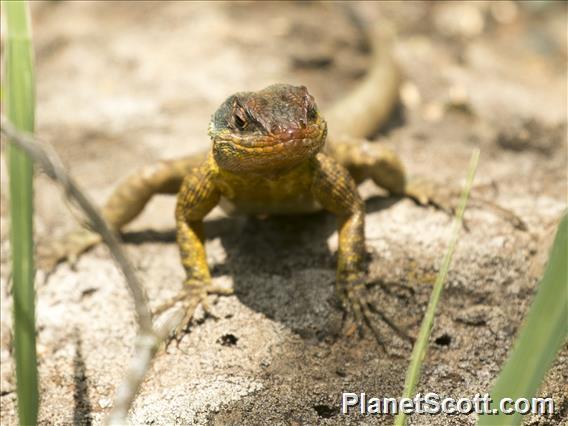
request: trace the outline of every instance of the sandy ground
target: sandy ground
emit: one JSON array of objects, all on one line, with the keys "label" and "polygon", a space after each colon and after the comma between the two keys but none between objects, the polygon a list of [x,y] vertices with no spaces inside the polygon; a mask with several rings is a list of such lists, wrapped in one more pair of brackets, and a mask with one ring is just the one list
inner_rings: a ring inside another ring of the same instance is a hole
[{"label": "sandy ground", "polygon": [[[395,51],[406,76],[401,102],[389,125],[375,138],[397,149],[411,174],[437,181],[441,188],[461,186],[472,148],[480,147],[482,154],[474,195],[510,209],[525,221],[529,231],[521,231],[486,205],[473,205],[466,214],[467,230],[461,238],[436,321],[419,391],[461,397],[487,392],[502,365],[535,292],[560,215],[566,207],[566,21],[566,5],[557,2],[519,6],[511,3],[437,4],[359,3],[354,8],[369,20],[388,18],[400,29]],[[208,148],[206,133],[209,117],[224,98],[235,91],[259,89],[274,82],[305,84],[324,108],[348,90],[364,72],[368,59],[359,35],[338,6],[316,3],[129,3],[56,1],[32,4],[37,66],[37,128],[39,136],[53,143],[74,176],[95,200],[101,203],[120,179],[141,165]],[[400,397],[411,346],[376,318],[388,346],[385,353],[370,336],[360,339],[338,337],[334,332],[342,319],[333,297],[336,239],[333,217],[325,213],[293,218],[228,218],[215,210],[207,221],[207,251],[216,283],[235,286],[236,295],[219,299],[213,309],[220,319],[198,321],[178,346],[158,355],[131,412],[132,424],[392,424],[391,416],[365,417],[339,414],[341,391],[362,392],[375,396]],[[135,327],[132,305],[123,280],[104,247],[98,247],[78,260],[77,265],[62,264],[51,274],[37,272],[37,317],[41,403],[40,424],[101,424],[132,352]],[[449,236],[451,220],[443,212],[390,198],[367,182],[360,190],[368,200],[367,230],[372,300],[394,322],[415,337]],[[128,229],[124,246],[133,260],[154,306],[178,292],[184,277],[174,239],[173,198],[157,197]],[[2,171],[2,249],[1,424],[17,424],[10,334],[9,257],[5,167]],[[39,174],[36,181],[36,234],[43,245],[76,226],[57,188]],[[568,348],[563,348],[538,395],[555,398],[556,414],[526,419],[529,425],[560,425],[568,421]],[[474,424],[472,416],[411,416],[412,425]]]}]

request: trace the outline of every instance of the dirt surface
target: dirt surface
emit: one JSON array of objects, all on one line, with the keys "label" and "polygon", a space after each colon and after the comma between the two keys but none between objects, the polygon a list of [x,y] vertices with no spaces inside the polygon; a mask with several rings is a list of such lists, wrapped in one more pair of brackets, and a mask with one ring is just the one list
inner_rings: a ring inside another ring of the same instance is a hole
[{"label": "dirt surface", "polygon": [[[504,361],[535,292],[560,215],[567,206],[566,81],[566,3],[556,2],[517,4],[507,2],[443,3],[355,3],[356,12],[368,20],[389,19],[400,31],[395,51],[406,77],[399,107],[387,127],[374,138],[397,149],[411,173],[439,182],[441,188],[460,188],[472,148],[482,149],[474,196],[508,208],[525,221],[528,231],[519,230],[487,203],[475,202],[466,214],[467,230],[462,235],[442,300],[418,391],[463,398],[488,391]],[[208,148],[206,132],[209,117],[228,94],[242,90],[256,90],[277,81],[306,85],[323,108],[349,90],[364,72],[368,59],[360,35],[338,5],[314,3],[50,2],[32,4],[37,70],[37,131],[42,138],[52,142],[77,180],[100,204],[120,179],[141,165]],[[334,335],[343,314],[335,305],[333,287],[337,238],[333,216],[323,213],[298,218],[228,218],[215,209],[206,222],[208,258],[217,284],[233,285],[237,295],[219,299],[213,310],[219,318],[198,321],[178,346],[159,353],[130,414],[134,424],[392,424],[391,416],[340,415],[341,391],[364,392],[373,396],[400,397],[412,347],[377,318],[388,352],[382,350],[371,336],[346,338]],[[61,264],[53,274],[37,272],[37,317],[41,403],[40,424],[102,424],[131,354],[136,330],[131,300],[120,275],[104,247],[97,247],[72,265]],[[368,200],[367,230],[372,298],[383,314],[415,337],[450,233],[451,219],[442,212],[389,197],[366,182],[360,190]],[[174,239],[173,198],[157,197],[128,229],[125,245],[155,306],[180,290],[183,273]],[[2,170],[2,251],[1,424],[16,424],[16,395],[12,369],[6,174]],[[76,226],[57,187],[39,174],[36,180],[36,234],[43,245]],[[538,395],[554,397],[556,414],[526,419],[530,425],[561,425],[568,421],[568,348],[563,348]],[[476,416],[416,416],[410,417],[410,425],[473,425]]]}]

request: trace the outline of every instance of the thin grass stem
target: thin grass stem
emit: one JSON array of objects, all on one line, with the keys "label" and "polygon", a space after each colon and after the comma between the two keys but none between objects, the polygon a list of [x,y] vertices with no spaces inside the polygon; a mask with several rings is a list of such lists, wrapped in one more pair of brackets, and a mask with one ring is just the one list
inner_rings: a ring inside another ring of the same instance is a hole
[{"label": "thin grass stem", "polygon": [[[440,268],[418,336],[414,346],[409,367],[407,372],[403,394],[403,398],[412,398],[417,384],[419,380],[423,362],[426,354],[428,343],[433,325],[437,307],[459,237],[460,231],[462,227],[463,217],[479,161],[479,149],[475,149],[470,160],[468,175],[465,187],[462,193],[460,201],[453,223],[451,238],[448,248]],[[395,419],[395,426],[404,426],[406,423],[406,413],[398,413]]]},{"label": "thin grass stem", "polygon": [[[38,403],[38,389],[35,330],[35,306],[33,247],[33,189],[32,185],[33,171],[32,161],[24,151],[17,147],[10,145],[7,149],[9,176],[10,206],[10,237],[12,260],[12,291],[14,307],[14,341],[19,419],[21,425],[33,425],[37,423]],[[30,133],[34,131],[34,115],[35,101],[34,78],[28,4],[24,1],[11,1],[1,3],[6,15],[7,31],[6,49],[5,100],[6,113],[11,121],[17,128]]]}]

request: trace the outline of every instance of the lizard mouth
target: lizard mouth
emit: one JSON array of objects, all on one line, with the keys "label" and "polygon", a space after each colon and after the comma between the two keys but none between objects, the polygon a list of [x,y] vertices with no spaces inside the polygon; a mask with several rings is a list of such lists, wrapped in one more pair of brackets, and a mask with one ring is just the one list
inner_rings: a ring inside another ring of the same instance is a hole
[{"label": "lizard mouth", "polygon": [[220,132],[210,131],[213,143],[213,154],[220,167],[232,171],[269,171],[292,166],[315,155],[323,147],[327,131],[327,125],[322,118],[313,123],[301,128],[285,129],[277,132],[265,134],[261,133],[237,133],[225,130]]},{"label": "lizard mouth", "polygon": [[270,148],[284,147],[284,145],[299,146],[316,141],[325,137],[326,127],[326,123],[321,119],[316,122],[304,127],[296,128],[280,129],[270,133],[256,132],[244,133],[231,131],[226,129],[221,131],[210,130],[210,134],[214,143],[226,142],[245,149],[251,149],[264,152],[264,148],[269,148],[265,151],[270,151]]}]

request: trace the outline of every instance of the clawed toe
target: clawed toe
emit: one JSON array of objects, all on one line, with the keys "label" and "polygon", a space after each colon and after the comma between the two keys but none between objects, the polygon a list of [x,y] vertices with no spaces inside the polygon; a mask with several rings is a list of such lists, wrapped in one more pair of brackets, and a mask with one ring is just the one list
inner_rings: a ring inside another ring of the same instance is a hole
[{"label": "clawed toe", "polygon": [[[457,188],[448,188],[423,178],[415,178],[406,184],[404,195],[412,200],[419,205],[424,206],[431,206],[450,215],[454,215],[456,210],[460,192]],[[477,207],[489,209],[495,214],[508,222],[517,229],[524,231],[528,229],[526,223],[517,215],[513,211],[486,199],[472,195],[470,202],[470,207]],[[466,226],[465,220],[463,225]]]},{"label": "clawed toe", "polygon": [[396,333],[402,339],[413,345],[413,339],[386,316],[369,301],[366,284],[362,282],[345,286],[341,286],[340,297],[345,311],[343,325],[343,335],[349,337],[357,331],[360,337],[364,336],[365,331],[370,331],[377,342],[387,352],[386,345],[376,324],[377,317]]},{"label": "clawed toe", "polygon": [[431,206],[450,215],[454,213],[457,201],[457,197],[453,194],[447,188],[445,189],[433,182],[423,179],[416,178],[407,183],[405,190],[404,195],[412,200],[419,205],[424,206]]},{"label": "clawed toe", "polygon": [[355,322],[360,336],[363,337],[367,330],[371,332],[376,341],[382,348],[386,350],[385,342],[384,341],[379,330],[375,326],[374,320],[371,314],[370,304],[367,299],[367,296],[358,291],[356,294],[350,297]]},{"label": "clawed toe", "polygon": [[384,347],[384,344],[373,322],[369,305],[366,283],[361,279],[354,283],[340,285],[339,290],[339,296],[345,312],[343,324],[343,335],[350,337],[357,331],[359,336],[363,336],[366,329],[370,330],[379,344]]},{"label": "clawed toe", "polygon": [[195,312],[200,305],[201,305],[207,317],[218,319],[217,315],[213,313],[208,295],[232,295],[234,290],[217,286],[191,283],[189,284],[186,283],[184,289],[177,295],[171,298],[157,307],[153,311],[153,315],[157,316],[170,309],[180,302],[185,315],[172,330],[168,344],[175,339],[178,343],[183,336],[183,332],[194,318]]},{"label": "clawed toe", "polygon": [[46,242],[46,244],[39,245],[37,253],[37,261],[39,268],[47,272],[53,271],[58,264],[63,261],[68,260],[70,264],[74,265],[77,261],[81,254],[97,244],[101,241],[100,235],[91,231],[84,229],[79,229],[68,234],[59,240]]}]

